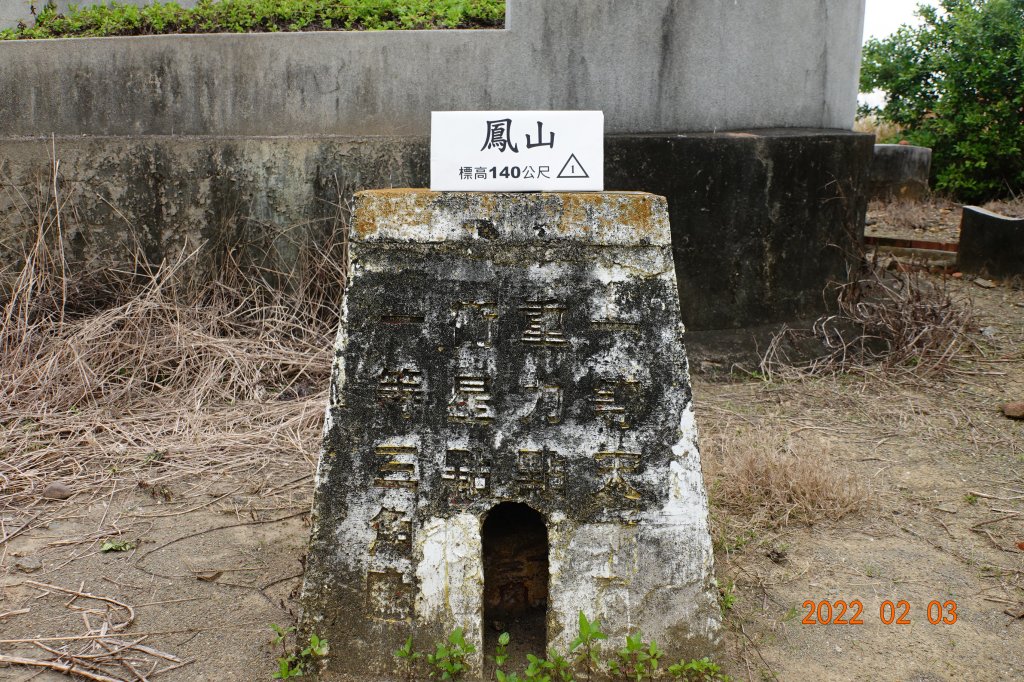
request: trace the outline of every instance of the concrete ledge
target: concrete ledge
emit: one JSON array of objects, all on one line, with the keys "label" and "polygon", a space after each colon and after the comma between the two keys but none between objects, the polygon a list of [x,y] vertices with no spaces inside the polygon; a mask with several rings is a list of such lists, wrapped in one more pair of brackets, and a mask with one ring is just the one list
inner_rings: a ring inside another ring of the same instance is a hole
[{"label": "concrete ledge", "polygon": [[506,30],[278,33],[0,41],[0,135],[427,135],[431,110],[486,109],[603,109],[610,134],[784,126],[849,128],[855,112],[864,0],[779,0],[769,3],[591,0],[508,0]]},{"label": "concrete ledge", "polygon": [[961,220],[958,259],[958,267],[962,272],[997,277],[1008,277],[1024,275],[1024,218],[1013,218],[1001,215],[976,206],[964,206]]}]

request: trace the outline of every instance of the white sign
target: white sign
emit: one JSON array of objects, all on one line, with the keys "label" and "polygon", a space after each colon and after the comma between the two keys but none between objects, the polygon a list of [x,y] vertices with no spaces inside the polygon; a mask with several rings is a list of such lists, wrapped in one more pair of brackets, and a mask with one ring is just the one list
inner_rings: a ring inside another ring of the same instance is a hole
[{"label": "white sign", "polygon": [[604,124],[603,111],[464,111],[460,112],[433,112],[431,135],[431,191],[603,191],[604,147]]}]

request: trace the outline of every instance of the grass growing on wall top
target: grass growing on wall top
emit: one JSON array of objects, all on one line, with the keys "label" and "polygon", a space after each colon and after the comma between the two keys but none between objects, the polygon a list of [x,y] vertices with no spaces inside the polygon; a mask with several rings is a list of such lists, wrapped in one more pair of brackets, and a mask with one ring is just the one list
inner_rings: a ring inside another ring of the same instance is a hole
[{"label": "grass growing on wall top", "polygon": [[141,7],[113,2],[107,5],[73,6],[65,13],[59,13],[51,3],[40,10],[32,26],[21,24],[16,28],[0,31],[0,39],[19,39],[106,36],[125,36],[186,33],[228,33],[292,31],[499,28],[504,24],[505,0],[202,0],[193,8],[186,9],[173,2],[153,4]]}]

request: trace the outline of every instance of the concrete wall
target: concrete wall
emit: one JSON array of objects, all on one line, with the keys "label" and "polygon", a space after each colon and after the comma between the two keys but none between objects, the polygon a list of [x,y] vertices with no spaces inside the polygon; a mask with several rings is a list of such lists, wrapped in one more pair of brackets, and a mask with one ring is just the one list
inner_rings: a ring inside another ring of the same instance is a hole
[{"label": "concrete wall", "polygon": [[[153,264],[199,248],[192,265],[202,272],[215,272],[224,253],[235,253],[246,265],[268,267],[287,274],[303,267],[303,253],[340,239],[341,214],[355,190],[391,187],[423,187],[429,183],[429,145],[424,137],[107,137],[56,137],[60,192],[70,209],[64,219],[65,254],[89,270],[128,265],[136,248]],[[650,191],[668,198],[683,319],[689,330],[734,329],[816,316],[824,307],[823,289],[829,280],[843,280],[857,259],[863,233],[864,196],[874,137],[846,131],[785,129],[674,135],[609,136],[605,139],[607,188]],[[16,263],[26,240],[34,237],[37,196],[44,203],[51,187],[51,140],[9,139],[0,143],[0,263]]]},{"label": "concrete wall", "polygon": [[850,128],[855,112],[864,0],[508,0],[506,30],[156,36],[0,42],[0,135],[394,135],[427,134],[431,110],[486,109],[603,109],[608,133],[668,132],[777,127]]},{"label": "concrete wall", "polygon": [[[0,263],[17,263],[24,241],[36,233],[31,205],[51,189],[50,133],[54,133],[61,192],[75,212],[64,224],[65,251],[77,262],[102,267],[131,262],[135,249],[155,264],[202,244],[195,266],[212,273],[229,247],[246,263],[290,272],[303,267],[305,253],[339,236],[341,210],[354,190],[429,184],[428,129],[431,110],[498,108],[599,108],[606,114],[606,187],[650,191],[668,197],[684,320],[691,331],[746,328],[817,315],[824,306],[821,290],[831,280],[842,280],[858,255],[872,137],[849,132],[855,112],[863,0],[508,0],[506,30],[165,36],[0,42]],[[0,9],[22,5],[0,0]]]}]

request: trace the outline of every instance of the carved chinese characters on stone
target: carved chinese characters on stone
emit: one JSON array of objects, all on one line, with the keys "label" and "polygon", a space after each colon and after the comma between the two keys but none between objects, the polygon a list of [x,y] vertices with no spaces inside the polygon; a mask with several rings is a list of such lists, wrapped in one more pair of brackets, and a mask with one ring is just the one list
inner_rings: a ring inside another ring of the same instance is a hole
[{"label": "carved chinese characters on stone", "polygon": [[555,300],[539,300],[535,301],[527,301],[520,309],[525,315],[527,319],[527,327],[522,336],[523,343],[531,345],[552,346],[563,346],[567,344],[563,326],[564,322],[563,317],[566,311],[565,306]]},{"label": "carved chinese characters on stone", "polygon": [[415,492],[419,486],[418,473],[417,448],[413,446],[393,445],[381,445],[376,447],[375,454],[378,461],[377,474],[374,480],[374,487],[389,489],[403,489]]},{"label": "carved chinese characters on stone", "polygon": [[540,450],[524,449],[518,450],[516,462],[516,492],[521,495],[528,495],[538,493],[545,493],[549,491],[560,492],[564,490],[565,481],[563,464],[557,453],[546,447]]},{"label": "carved chinese characters on stone", "polygon": [[[705,627],[716,593],[704,589],[712,554],[703,523],[699,468],[669,235],[665,202],[639,193],[567,196],[550,194],[440,195],[399,192],[367,193],[368,206],[352,228],[345,295],[334,360],[323,451],[317,473],[314,524],[304,596],[312,629],[340,644],[345,656],[331,656],[323,679],[384,682],[404,677],[390,655],[413,631],[433,636],[462,626],[466,641],[484,653],[494,621],[508,622],[521,606],[531,615],[518,621],[537,632],[539,650],[568,648],[581,608],[616,623],[616,638],[643,626],[645,636],[688,638],[687,618]],[[486,675],[483,653],[467,664],[466,679]]]},{"label": "carved chinese characters on stone", "polygon": [[467,344],[487,348],[491,347],[493,342],[493,325],[498,316],[496,304],[488,301],[461,301],[454,304],[455,341],[457,345]]},{"label": "carved chinese characters on stone", "polygon": [[456,377],[452,396],[448,404],[448,417],[450,421],[481,424],[490,424],[494,418],[494,410],[491,400],[489,377],[479,375],[462,375]]},{"label": "carved chinese characters on stone", "polygon": [[398,312],[382,315],[380,321],[386,325],[422,325],[425,321],[425,316],[416,312],[408,313]]},{"label": "carved chinese characters on stone", "polygon": [[384,507],[370,522],[371,527],[375,530],[376,536],[370,548],[371,555],[393,553],[406,558],[410,558],[412,551],[412,523],[409,515],[396,509],[391,509]]},{"label": "carved chinese characters on stone", "polygon": [[631,475],[638,467],[640,460],[640,453],[619,451],[597,452],[594,457],[601,480],[601,485],[598,494],[613,500],[627,500],[631,502],[641,500],[641,495],[627,480],[627,476]]},{"label": "carved chinese characters on stone", "polygon": [[561,424],[565,413],[564,394],[562,387],[555,384],[543,384],[531,383],[522,387],[534,404],[533,408],[522,418],[524,422],[534,421],[534,423],[553,425]]},{"label": "carved chinese characters on stone", "polygon": [[610,426],[623,430],[631,429],[633,425],[631,416],[635,410],[634,406],[640,390],[639,382],[620,379],[602,379],[595,384],[592,400],[595,414],[604,419]]},{"label": "carved chinese characters on stone", "polygon": [[386,369],[380,373],[377,388],[377,398],[380,403],[398,408],[403,418],[410,419],[417,408],[423,404],[425,396],[423,373],[414,367],[404,367],[397,369]]},{"label": "carved chinese characters on stone", "polygon": [[473,450],[458,448],[446,450],[444,465],[441,478],[446,485],[449,492],[449,503],[457,505],[466,504],[482,496],[487,496],[490,492],[491,466],[488,460]]}]

